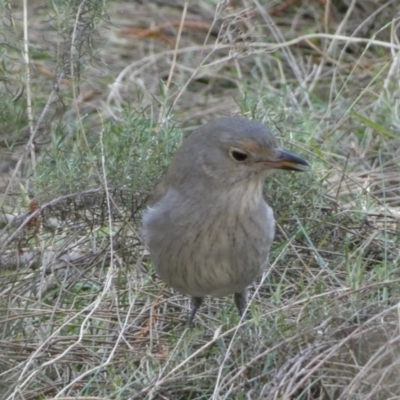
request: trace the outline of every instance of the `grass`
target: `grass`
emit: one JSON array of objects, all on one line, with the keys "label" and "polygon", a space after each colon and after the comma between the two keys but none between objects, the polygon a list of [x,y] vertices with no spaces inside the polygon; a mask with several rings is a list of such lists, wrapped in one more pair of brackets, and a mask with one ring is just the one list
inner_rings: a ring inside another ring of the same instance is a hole
[{"label": "grass", "polygon": [[[91,398],[120,399],[384,399],[400,397],[399,373],[399,215],[398,95],[399,91],[398,30],[394,2],[386,1],[378,9],[374,1],[343,3],[306,2],[276,5],[250,1],[244,7],[213,2],[189,3],[187,10],[155,3],[30,1],[26,23],[22,5],[1,1],[2,22],[0,29],[6,40],[1,46],[0,155],[0,399]],[[231,298],[207,299],[191,329],[186,328],[189,300],[165,286],[157,277],[140,241],[140,218],[150,190],[164,172],[182,137],[209,119],[234,113],[254,118],[268,125],[284,146],[310,160],[313,169],[307,174],[276,173],[265,185],[265,196],[276,213],[277,231],[270,258],[271,267],[252,288],[248,319],[240,322]],[[22,39],[24,29],[29,38],[28,53]],[[29,59],[29,76],[24,62]]]}]

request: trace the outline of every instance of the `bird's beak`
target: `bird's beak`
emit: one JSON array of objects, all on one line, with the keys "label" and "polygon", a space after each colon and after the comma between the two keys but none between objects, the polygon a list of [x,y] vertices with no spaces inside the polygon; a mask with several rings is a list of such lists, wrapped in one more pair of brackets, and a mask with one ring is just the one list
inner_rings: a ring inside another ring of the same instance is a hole
[{"label": "bird's beak", "polygon": [[281,149],[277,149],[276,154],[277,152],[277,157],[274,161],[268,164],[273,168],[278,169],[298,171],[306,171],[310,165],[307,161],[300,157],[294,154],[287,151]]}]

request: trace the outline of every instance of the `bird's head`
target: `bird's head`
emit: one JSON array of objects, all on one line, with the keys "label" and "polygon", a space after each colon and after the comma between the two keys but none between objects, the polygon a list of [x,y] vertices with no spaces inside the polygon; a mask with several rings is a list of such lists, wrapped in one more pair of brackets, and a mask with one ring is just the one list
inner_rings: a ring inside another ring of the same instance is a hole
[{"label": "bird's head", "polygon": [[181,174],[185,175],[184,179],[187,183],[189,176],[197,177],[194,183],[204,179],[211,185],[221,187],[234,185],[240,182],[253,181],[263,182],[266,177],[276,170],[283,169],[283,170],[304,171],[309,167],[309,163],[302,158],[285,150],[279,148],[276,139],[270,131],[261,124],[241,117],[231,117],[216,120],[204,125],[191,134],[185,141],[174,157],[175,173],[178,166]]}]

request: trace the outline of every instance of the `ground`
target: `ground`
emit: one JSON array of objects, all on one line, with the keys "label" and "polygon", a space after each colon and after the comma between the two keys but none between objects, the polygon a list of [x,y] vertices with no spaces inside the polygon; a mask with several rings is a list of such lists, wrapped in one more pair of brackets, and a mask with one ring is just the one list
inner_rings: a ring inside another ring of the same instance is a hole
[{"label": "ground", "polygon": [[[399,221],[400,209],[399,25],[397,1],[221,1],[183,2],[171,0],[141,1],[1,1],[0,153],[0,399],[62,398],[187,399],[400,399],[399,270]],[[267,181],[264,195],[276,214],[277,228],[268,271],[250,288],[251,300],[246,320],[240,321],[231,298],[205,300],[192,328],[186,328],[190,300],[165,286],[155,274],[140,238],[141,213],[154,184],[162,176],[183,136],[214,117],[238,114],[259,120],[272,130],[284,147],[305,157],[313,166],[306,174],[280,173]]]}]

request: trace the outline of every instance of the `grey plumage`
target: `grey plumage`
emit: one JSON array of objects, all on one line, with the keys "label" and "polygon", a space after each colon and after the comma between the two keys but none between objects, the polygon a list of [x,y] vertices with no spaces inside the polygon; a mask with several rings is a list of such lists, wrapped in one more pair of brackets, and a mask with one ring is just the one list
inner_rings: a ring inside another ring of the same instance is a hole
[{"label": "grey plumage", "polygon": [[192,296],[191,322],[204,296],[222,297],[234,293],[236,305],[241,315],[246,308],[247,288],[265,269],[275,229],[275,222],[272,210],[263,199],[262,189],[265,178],[275,169],[303,170],[307,163],[301,158],[278,149],[276,139],[262,124],[239,117],[218,119],[203,126],[191,134],[177,151],[165,176],[156,187],[151,201],[143,216],[143,236],[153,264],[161,279],[179,292]]}]

